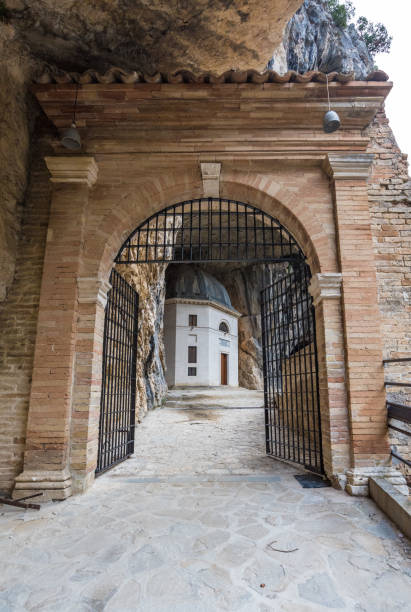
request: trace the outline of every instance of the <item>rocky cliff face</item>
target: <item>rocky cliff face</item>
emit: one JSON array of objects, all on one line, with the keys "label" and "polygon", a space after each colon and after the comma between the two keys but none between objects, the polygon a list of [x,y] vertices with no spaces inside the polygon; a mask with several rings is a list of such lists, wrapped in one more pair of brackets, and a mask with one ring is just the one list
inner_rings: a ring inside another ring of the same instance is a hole
[{"label": "rocky cliff face", "polygon": [[282,43],[276,50],[268,65],[271,68],[281,72],[291,69],[301,73],[316,69],[326,72],[336,71],[345,73],[354,72],[356,78],[361,79],[371,72],[373,65],[373,61],[369,54],[365,44],[352,24],[344,30],[336,26],[329,10],[326,0],[306,0],[290,21],[285,29]]},{"label": "rocky cliff face", "polygon": [[181,67],[202,71],[207,70],[221,72],[232,67],[263,69],[272,51],[281,41],[284,26],[301,4],[301,0],[265,0],[261,3],[236,0],[102,0],[98,2],[71,0],[43,0],[37,3],[30,0],[6,0],[12,23],[37,57],[66,69],[106,68],[114,64],[153,73],[157,70],[169,71]]},{"label": "rocky cliff face", "polygon": [[161,404],[167,390],[167,386],[164,375],[165,365],[165,357],[163,339],[163,322],[165,291],[165,271],[168,264],[145,264],[143,265],[118,265],[117,270],[136,290],[139,295],[138,346],[137,363],[137,383],[136,404],[138,412],[137,418],[141,420],[148,410],[155,408]]}]

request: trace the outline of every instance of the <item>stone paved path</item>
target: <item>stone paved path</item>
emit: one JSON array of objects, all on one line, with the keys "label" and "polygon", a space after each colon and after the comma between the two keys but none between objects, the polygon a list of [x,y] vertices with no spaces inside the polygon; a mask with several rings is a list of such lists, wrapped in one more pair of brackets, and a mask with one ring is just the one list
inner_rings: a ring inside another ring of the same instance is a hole
[{"label": "stone paved path", "polygon": [[242,612],[345,610],[380,612],[411,610],[411,564],[409,543],[369,499],[352,498],[331,488],[303,489],[294,477],[298,470],[263,456],[263,411],[248,409],[232,410],[232,404],[261,405],[261,395],[236,396],[234,391],[224,408],[204,391],[191,410],[192,395],[181,404],[175,392],[166,408],[150,413],[136,431],[136,456],[99,478],[88,493],[61,503],[46,503],[39,512],[0,507],[1,564],[0,577],[0,611],[71,611],[212,612],[217,611]]}]

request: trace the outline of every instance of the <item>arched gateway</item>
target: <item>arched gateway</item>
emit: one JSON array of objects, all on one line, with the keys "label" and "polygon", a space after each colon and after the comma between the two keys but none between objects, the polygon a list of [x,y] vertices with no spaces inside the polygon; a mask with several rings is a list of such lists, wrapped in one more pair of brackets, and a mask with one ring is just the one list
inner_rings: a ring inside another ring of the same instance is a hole
[{"label": "arched gateway", "polygon": [[[384,342],[378,298],[375,233],[370,208],[368,178],[375,169],[368,128],[392,86],[374,72],[366,82],[351,82],[349,75],[329,75],[313,72],[302,75],[231,71],[218,77],[208,73],[199,79],[186,73],[143,80],[134,74],[109,79],[87,71],[82,77],[58,74],[58,83],[50,82],[50,75],[33,89],[46,115],[58,130],[70,126],[74,108],[83,143],[83,152],[73,155],[56,146],[55,155],[45,157],[51,183],[50,209],[38,297],[38,314],[27,421],[15,432],[16,463],[8,470],[15,483],[14,494],[18,498],[40,490],[44,499],[63,499],[88,489],[93,481],[97,462],[102,371],[111,376],[115,369],[102,370],[104,324],[109,275],[117,252],[117,261],[159,262],[260,261],[278,272],[263,294],[268,451],[321,470],[321,445],[325,472],[335,485],[355,494],[368,494],[368,478],[377,473],[391,477],[382,359]],[[343,128],[333,135],[322,132],[322,118],[328,106],[326,79]],[[128,409],[124,411],[108,406],[112,422],[122,413],[124,420],[111,427],[121,444],[123,435],[132,438]],[[312,302],[307,292],[308,262],[311,268],[310,292],[315,308],[318,360],[317,366]],[[130,355],[121,367],[131,369],[134,343]],[[321,399],[322,439],[318,414],[318,391]],[[110,445],[111,460],[118,451],[114,437]],[[6,401],[21,401],[20,391]],[[115,290],[113,281],[110,298],[113,304]],[[121,330],[131,342],[128,328]]]},{"label": "arched gateway", "polygon": [[[314,309],[308,289],[310,271],[302,251],[294,238],[278,220],[252,205],[233,200],[211,197],[191,200],[169,206],[153,215],[137,227],[124,242],[115,259],[116,264],[235,262],[256,262],[267,264],[267,281],[261,292],[261,319],[262,329],[266,450],[268,455],[300,464],[313,471],[323,473],[318,366]],[[128,457],[134,451],[138,294],[113,268],[110,278],[111,287],[105,312],[102,383],[97,473],[101,473]]]}]

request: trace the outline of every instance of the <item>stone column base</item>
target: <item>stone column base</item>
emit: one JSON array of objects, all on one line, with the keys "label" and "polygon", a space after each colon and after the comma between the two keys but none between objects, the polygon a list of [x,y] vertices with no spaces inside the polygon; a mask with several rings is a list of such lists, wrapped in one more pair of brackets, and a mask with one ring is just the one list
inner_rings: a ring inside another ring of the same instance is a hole
[{"label": "stone column base", "polygon": [[347,483],[345,489],[350,495],[357,496],[369,496],[369,478],[372,477],[385,479],[393,485],[398,492],[408,496],[408,487],[405,479],[401,472],[393,467],[385,466],[379,466],[375,467],[354,468],[347,471]]},{"label": "stone column base", "polygon": [[81,494],[85,493],[92,485],[95,479],[95,474],[94,470],[88,473],[81,471],[77,471],[73,470],[72,475],[72,491],[74,495]]},{"label": "stone column base", "polygon": [[16,478],[14,490],[12,494],[13,499],[17,499],[39,492],[43,493],[42,497],[35,498],[36,503],[41,502],[66,499],[72,495],[71,476],[68,470],[54,471],[48,471],[26,470]]}]

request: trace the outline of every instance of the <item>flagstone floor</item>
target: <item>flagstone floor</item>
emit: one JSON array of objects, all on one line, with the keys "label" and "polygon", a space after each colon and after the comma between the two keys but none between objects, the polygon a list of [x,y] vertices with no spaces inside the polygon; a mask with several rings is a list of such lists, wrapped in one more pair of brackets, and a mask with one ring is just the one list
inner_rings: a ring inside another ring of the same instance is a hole
[{"label": "flagstone floor", "polygon": [[411,545],[369,499],[355,498],[331,488],[303,489],[294,477],[300,470],[265,457],[263,438],[263,410],[254,408],[262,405],[261,393],[225,389],[224,397],[219,390],[171,392],[165,408],[149,413],[136,430],[136,455],[99,478],[87,494],[43,506],[39,512],[0,506],[0,611],[212,612],[216,611],[243,612],[342,610],[364,612],[410,611],[411,597]]}]

